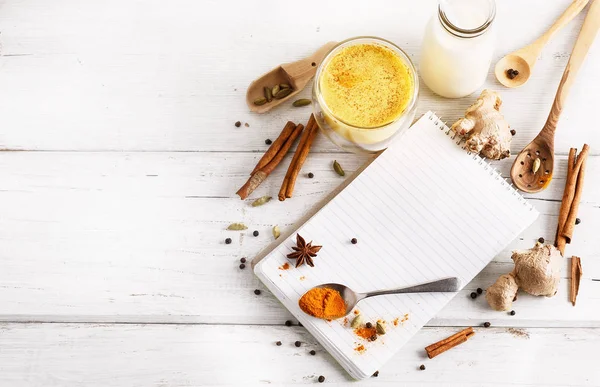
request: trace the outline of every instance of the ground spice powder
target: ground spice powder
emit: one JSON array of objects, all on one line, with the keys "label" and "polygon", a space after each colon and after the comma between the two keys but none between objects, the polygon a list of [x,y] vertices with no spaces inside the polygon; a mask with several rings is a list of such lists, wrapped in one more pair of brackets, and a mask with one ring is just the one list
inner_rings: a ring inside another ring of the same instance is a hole
[{"label": "ground spice powder", "polygon": [[376,329],[375,327],[368,328],[366,327],[362,327],[354,330],[355,334],[360,337],[364,339],[368,339],[377,334]]},{"label": "ground spice powder", "polygon": [[287,262],[285,263],[281,266],[278,268],[281,270],[288,270],[290,267],[289,263]]},{"label": "ground spice powder", "polygon": [[300,308],[306,313],[317,318],[328,319],[333,319],[343,317],[346,313],[346,306],[342,297],[338,291],[328,288],[313,288],[302,296],[299,302]]}]

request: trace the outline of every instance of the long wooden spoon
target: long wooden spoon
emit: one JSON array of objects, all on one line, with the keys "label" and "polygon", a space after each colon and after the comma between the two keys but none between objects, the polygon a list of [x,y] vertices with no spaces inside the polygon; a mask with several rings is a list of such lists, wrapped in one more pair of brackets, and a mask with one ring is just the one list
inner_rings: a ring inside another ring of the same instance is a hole
[{"label": "long wooden spoon", "polygon": [[[594,0],[590,7],[560,82],[550,113],[544,126],[540,132],[517,156],[511,170],[511,177],[514,185],[523,191],[530,193],[539,192],[547,187],[553,177],[554,153],[554,138],[556,127],[566,99],[577,74],[600,27],[600,0]],[[539,158],[539,162],[534,161]]]},{"label": "long wooden spoon", "polygon": [[[291,98],[303,89],[315,74],[318,66],[327,54],[338,42],[328,42],[320,48],[312,55],[299,61],[283,64],[266,73],[251,83],[247,91],[246,98],[247,104],[251,111],[258,113],[263,113]],[[257,105],[253,102],[260,98],[264,97],[264,87],[273,87],[280,84],[286,84],[290,85],[293,91],[285,97],[280,99],[273,98],[271,102],[267,102],[261,105]]]},{"label": "long wooden spoon", "polygon": [[[574,18],[585,7],[589,0],[574,0],[573,2],[547,31],[535,41],[529,45],[507,55],[498,61],[495,67],[495,73],[496,77],[500,83],[507,87],[512,88],[521,86],[527,82],[543,48],[554,35]],[[508,71],[511,69],[517,71],[518,75],[509,77]]]}]

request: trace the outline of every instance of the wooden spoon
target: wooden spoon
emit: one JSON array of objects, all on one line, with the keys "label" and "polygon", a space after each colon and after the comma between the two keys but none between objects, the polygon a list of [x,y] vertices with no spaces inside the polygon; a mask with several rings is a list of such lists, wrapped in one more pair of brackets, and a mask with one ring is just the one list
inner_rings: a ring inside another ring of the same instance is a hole
[{"label": "wooden spoon", "polygon": [[[554,155],[554,137],[557,124],[565,101],[577,74],[600,27],[600,0],[594,0],[589,9],[558,88],[550,113],[544,126],[540,132],[517,156],[511,169],[511,177],[514,185],[523,191],[530,193],[538,192],[546,188],[552,180]],[[540,165],[536,172],[532,170],[536,159],[540,159]]]},{"label": "wooden spoon", "polygon": [[[312,55],[304,59],[294,62],[283,64],[266,73],[251,83],[247,91],[246,98],[247,104],[251,111],[258,113],[263,113],[291,98],[303,89],[315,74],[318,66],[330,50],[339,43],[336,42],[328,42],[320,48]],[[256,99],[264,97],[264,87],[268,87],[272,88],[279,84],[287,84],[292,87],[293,92],[285,97],[280,99],[273,98],[272,101],[259,106],[253,103]]]},{"label": "wooden spoon", "polygon": [[[527,82],[539,56],[543,48],[554,35],[567,24],[585,7],[589,0],[574,0],[573,2],[556,21],[544,34],[531,44],[507,55],[498,61],[495,67],[495,73],[496,77],[500,83],[507,87],[512,88],[521,86]],[[518,74],[512,80],[508,76],[508,69],[518,70]]]}]

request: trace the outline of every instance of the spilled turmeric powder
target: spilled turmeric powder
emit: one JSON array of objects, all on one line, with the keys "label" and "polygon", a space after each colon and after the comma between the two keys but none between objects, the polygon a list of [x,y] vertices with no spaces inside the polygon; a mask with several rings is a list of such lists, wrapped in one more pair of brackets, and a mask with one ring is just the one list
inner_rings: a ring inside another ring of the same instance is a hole
[{"label": "spilled turmeric powder", "polygon": [[377,335],[377,332],[375,327],[362,327],[354,330],[355,334],[364,339],[369,339]]},{"label": "spilled turmeric powder", "polygon": [[300,308],[306,313],[317,318],[328,319],[334,319],[342,317],[346,315],[346,306],[342,297],[338,291],[328,288],[313,288],[307,292],[300,298],[299,303]]}]

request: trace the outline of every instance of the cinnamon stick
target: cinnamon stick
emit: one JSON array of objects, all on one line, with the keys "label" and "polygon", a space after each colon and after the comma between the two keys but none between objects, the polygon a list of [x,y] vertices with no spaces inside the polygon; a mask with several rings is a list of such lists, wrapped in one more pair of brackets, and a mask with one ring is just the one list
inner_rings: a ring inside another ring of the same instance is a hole
[{"label": "cinnamon stick", "polygon": [[250,175],[252,175],[269,163],[276,155],[280,150],[285,143],[296,127],[295,123],[288,121],[284,127],[282,131],[278,137],[271,145],[259,161]]},{"label": "cinnamon stick", "polygon": [[570,148],[568,163],[567,177],[559,214],[557,229],[555,240],[555,245],[564,257],[565,244],[570,244],[583,187],[583,181],[585,174],[585,165],[589,149],[589,145],[585,144],[578,157],[576,148]]},{"label": "cinnamon stick", "polygon": [[429,358],[431,359],[448,350],[454,347],[467,341],[467,339],[475,334],[472,327],[469,327],[447,338],[435,343],[428,346],[425,349]]},{"label": "cinnamon stick", "polygon": [[582,195],[587,157],[589,150],[589,146],[586,143],[577,158],[577,164],[575,168],[577,172],[577,175],[573,200],[570,208],[569,213],[561,232],[562,236],[565,240],[566,244],[570,244],[573,233],[578,210]]},{"label": "cinnamon stick", "polygon": [[291,198],[295,186],[295,182],[300,171],[304,163],[312,145],[312,143],[318,132],[318,126],[312,113],[300,140],[295,154],[288,168],[278,196],[279,200],[283,201],[287,198]]},{"label": "cinnamon stick", "polygon": [[242,200],[246,199],[268,176],[282,160],[304,128],[302,124],[295,126],[292,132],[272,159],[265,165],[253,174],[251,176],[245,184],[236,192]]},{"label": "cinnamon stick", "polygon": [[561,202],[561,206],[559,211],[557,229],[555,237],[555,245],[560,252],[564,255],[564,251],[566,243],[566,240],[560,235],[563,228],[569,212],[574,194],[574,189],[571,185],[575,164],[577,151],[576,148],[570,148],[567,166],[567,173],[563,195]]},{"label": "cinnamon stick", "polygon": [[573,256],[571,259],[571,279],[570,296],[570,300],[573,306],[575,306],[580,284],[580,282],[583,272],[582,273],[581,261],[579,257]]}]

